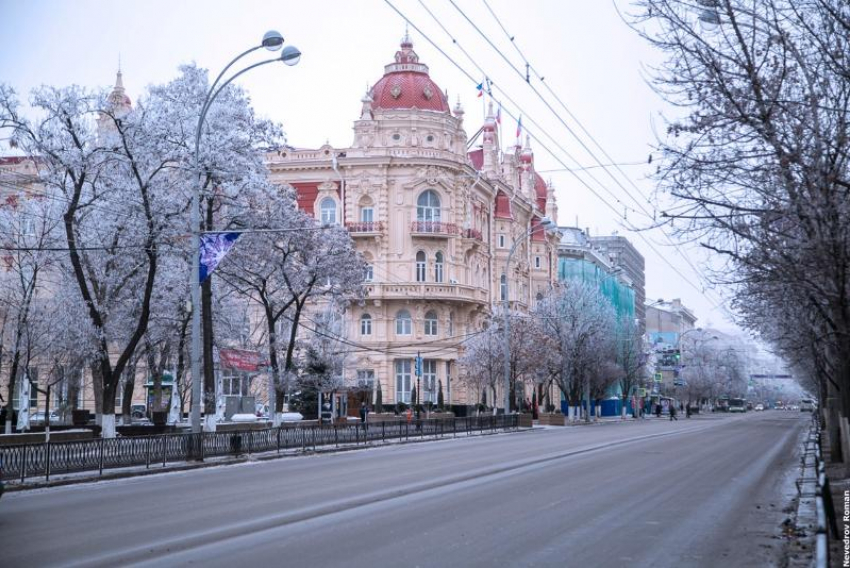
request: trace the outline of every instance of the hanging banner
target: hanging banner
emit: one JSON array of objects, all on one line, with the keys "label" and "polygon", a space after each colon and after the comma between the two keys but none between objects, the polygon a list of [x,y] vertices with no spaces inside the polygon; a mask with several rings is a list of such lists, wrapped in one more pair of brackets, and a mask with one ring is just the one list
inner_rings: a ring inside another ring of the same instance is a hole
[{"label": "hanging banner", "polygon": [[237,232],[224,232],[220,233],[210,233],[202,234],[200,238],[200,246],[199,283],[203,283],[206,279],[215,269],[230,250],[241,233]]},{"label": "hanging banner", "polygon": [[233,349],[220,349],[219,353],[221,368],[250,372],[258,372],[265,371],[269,364],[264,355],[256,351]]}]

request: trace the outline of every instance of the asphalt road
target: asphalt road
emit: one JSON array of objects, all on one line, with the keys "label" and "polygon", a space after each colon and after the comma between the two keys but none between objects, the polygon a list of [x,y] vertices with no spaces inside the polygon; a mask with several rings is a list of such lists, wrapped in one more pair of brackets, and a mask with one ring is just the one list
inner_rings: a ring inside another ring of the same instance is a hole
[{"label": "asphalt road", "polygon": [[777,563],[781,552],[780,527],[792,492],[800,436],[808,414],[770,411],[736,416],[707,416],[675,422],[660,420],[537,431],[380,448],[345,453],[295,458],[8,494],[0,502],[0,566],[101,566],[150,565],[367,567],[448,566],[767,566]]}]

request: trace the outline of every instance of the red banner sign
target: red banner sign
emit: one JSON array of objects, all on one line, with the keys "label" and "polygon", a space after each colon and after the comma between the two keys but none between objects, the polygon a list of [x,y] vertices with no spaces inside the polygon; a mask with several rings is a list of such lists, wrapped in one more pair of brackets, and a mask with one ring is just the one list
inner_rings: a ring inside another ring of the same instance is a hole
[{"label": "red banner sign", "polygon": [[233,369],[242,371],[253,372],[264,371],[268,364],[264,355],[255,351],[232,349],[219,349],[219,355],[222,368]]}]

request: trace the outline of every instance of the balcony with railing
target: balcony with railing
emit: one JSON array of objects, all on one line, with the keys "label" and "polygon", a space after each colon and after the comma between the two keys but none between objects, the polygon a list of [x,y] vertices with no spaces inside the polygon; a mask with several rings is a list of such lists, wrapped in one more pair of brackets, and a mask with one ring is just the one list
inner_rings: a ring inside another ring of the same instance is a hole
[{"label": "balcony with railing", "polygon": [[357,222],[347,222],[345,226],[352,237],[365,236],[372,236],[380,234],[384,231],[384,224],[380,221],[361,221]]},{"label": "balcony with railing", "polygon": [[433,301],[457,301],[470,302],[478,304],[486,304],[489,300],[487,289],[449,282],[445,283],[369,283],[365,286],[367,297],[371,299],[397,300],[425,299]]},{"label": "balcony with railing", "polygon": [[411,235],[422,237],[445,238],[460,234],[459,228],[456,224],[437,221],[413,221],[411,224]]},{"label": "balcony with railing", "polygon": [[471,228],[466,228],[468,229],[463,229],[461,234],[465,238],[479,241],[483,241],[483,236],[481,231],[477,229]]}]

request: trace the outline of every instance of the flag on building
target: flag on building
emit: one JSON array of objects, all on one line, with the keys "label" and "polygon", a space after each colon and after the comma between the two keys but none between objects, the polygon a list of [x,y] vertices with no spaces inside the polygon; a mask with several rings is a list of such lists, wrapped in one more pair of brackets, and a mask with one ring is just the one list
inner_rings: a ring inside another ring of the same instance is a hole
[{"label": "flag on building", "polygon": [[200,257],[199,278],[199,283],[203,283],[210,274],[211,274],[233,246],[235,242],[241,233],[237,232],[222,232],[218,233],[210,233],[202,234],[200,238],[200,248],[199,253]]}]

